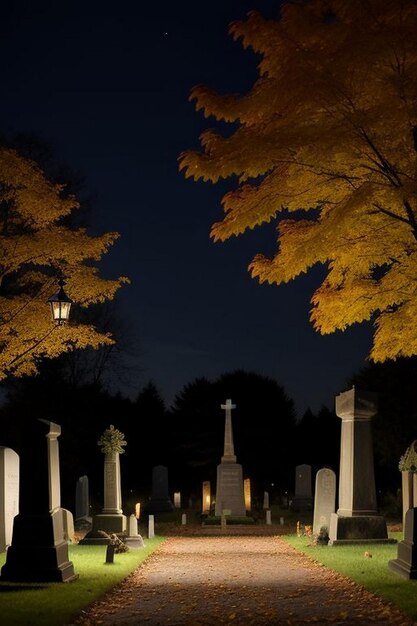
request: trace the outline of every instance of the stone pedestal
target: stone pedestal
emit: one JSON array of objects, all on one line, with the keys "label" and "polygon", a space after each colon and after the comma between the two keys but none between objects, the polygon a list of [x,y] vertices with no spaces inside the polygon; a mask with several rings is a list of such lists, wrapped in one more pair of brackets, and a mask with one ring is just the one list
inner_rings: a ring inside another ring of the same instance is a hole
[{"label": "stone pedestal", "polygon": [[329,543],[333,545],[348,543],[373,542],[389,541],[385,520],[377,514],[376,490],[375,485],[371,425],[371,419],[377,412],[376,394],[357,390],[353,388],[336,396],[336,414],[342,419],[339,486],[339,506],[337,514],[332,514],[329,535],[330,539]]},{"label": "stone pedestal", "polygon": [[118,534],[126,532],[127,526],[126,516],[123,515],[121,497],[121,487],[120,464],[119,452],[105,453],[104,470],[104,506],[101,514],[93,516],[91,531],[80,542],[80,544],[93,545],[104,545],[108,543],[108,539],[101,537],[99,531],[103,531],[108,534],[114,533]]},{"label": "stone pedestal", "polygon": [[397,559],[389,561],[388,566],[390,570],[407,579],[417,579],[417,508],[413,507],[408,510],[405,515],[404,536],[404,540],[398,543]]},{"label": "stone pedestal", "polygon": [[228,510],[230,516],[246,516],[246,510],[244,496],[242,466],[236,463],[221,463],[217,468],[217,483],[216,496],[215,515],[219,517],[224,509]]},{"label": "stone pedestal", "polygon": [[[7,552],[7,560],[1,571],[1,580],[25,582],[66,582],[76,579],[73,564],[69,560],[67,543],[64,538],[63,516],[60,506],[60,485],[58,440],[61,430],[59,425],[43,420],[35,420],[28,428],[24,438],[25,443],[21,451],[20,513],[14,519],[13,536],[12,543]],[[32,462],[34,449],[38,451],[36,462]]]}]

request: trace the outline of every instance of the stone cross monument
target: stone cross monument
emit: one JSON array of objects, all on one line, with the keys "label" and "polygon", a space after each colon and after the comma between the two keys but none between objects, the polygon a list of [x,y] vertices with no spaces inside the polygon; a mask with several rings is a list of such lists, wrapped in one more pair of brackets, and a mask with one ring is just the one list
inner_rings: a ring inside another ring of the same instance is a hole
[{"label": "stone cross monument", "polygon": [[221,404],[221,408],[226,411],[225,424],[224,453],[221,459],[221,463],[217,468],[217,480],[216,495],[215,516],[221,516],[224,511],[233,516],[246,516],[246,510],[244,496],[243,479],[242,466],[236,462],[236,458],[234,450],[231,411],[236,407],[229,398],[225,404]]}]

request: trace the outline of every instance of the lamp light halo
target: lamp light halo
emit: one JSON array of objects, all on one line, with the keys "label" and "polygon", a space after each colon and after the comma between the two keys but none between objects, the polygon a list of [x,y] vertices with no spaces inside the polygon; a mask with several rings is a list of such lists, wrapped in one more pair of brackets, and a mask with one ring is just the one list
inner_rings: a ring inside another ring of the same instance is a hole
[{"label": "lamp light halo", "polygon": [[49,303],[51,308],[52,319],[56,325],[63,325],[67,323],[69,319],[70,311],[73,300],[65,293],[64,288],[65,281],[61,278],[58,282],[59,290],[54,294],[47,299]]}]

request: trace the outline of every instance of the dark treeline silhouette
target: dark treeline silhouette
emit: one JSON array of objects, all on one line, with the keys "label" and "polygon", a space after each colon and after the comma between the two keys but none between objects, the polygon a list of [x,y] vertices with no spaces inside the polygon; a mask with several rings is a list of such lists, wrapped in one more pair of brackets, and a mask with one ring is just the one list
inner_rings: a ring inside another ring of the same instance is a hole
[{"label": "dark treeline silhouette", "polygon": [[[202,480],[210,480],[214,489],[217,465],[223,453],[224,413],[220,406],[229,397],[237,407],[232,411],[235,448],[238,462],[243,465],[244,476],[251,478],[254,496],[260,499],[264,490],[269,491],[273,501],[293,492],[295,465],[303,463],[312,464],[313,474],[321,467],[328,466],[338,472],[340,449],[340,420],[331,409],[323,407],[315,414],[309,410],[297,421],[293,401],[275,380],[252,372],[238,371],[227,373],[214,380],[198,378],[183,387],[168,410],[157,387],[152,381],[146,384],[134,400],[107,392],[102,382],[72,376],[65,356],[42,364],[39,376],[10,380],[4,385],[6,400],[0,410],[2,429],[1,445],[13,447],[18,453],[30,419],[43,418],[58,422],[62,428],[60,440],[62,496],[62,505],[73,510],[76,480],[83,474],[89,475],[92,501],[96,509],[102,507],[103,471],[103,458],[97,442],[103,431],[112,424],[124,432],[128,444],[121,460],[124,500],[127,513],[135,500],[149,497],[152,467],[160,463],[168,466],[171,491],[181,490],[184,503],[189,498],[200,499]],[[415,388],[417,377],[417,359],[405,359],[394,362],[368,366],[352,377],[348,384],[379,393],[379,413],[373,420],[373,429],[377,485],[379,491],[394,494],[400,485],[399,458],[417,434],[417,412]],[[34,463],[37,451],[33,450]]]}]

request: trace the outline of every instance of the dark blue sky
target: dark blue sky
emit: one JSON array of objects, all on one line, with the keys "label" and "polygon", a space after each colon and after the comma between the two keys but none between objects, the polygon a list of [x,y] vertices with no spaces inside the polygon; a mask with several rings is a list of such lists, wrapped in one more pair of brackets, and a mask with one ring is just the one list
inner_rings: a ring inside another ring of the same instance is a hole
[{"label": "dark blue sky", "polygon": [[122,237],[101,265],[106,275],[128,274],[132,284],[122,290],[119,298],[141,369],[133,395],[152,378],[169,403],[184,384],[199,376],[213,377],[239,367],[274,377],[295,400],[297,411],[333,404],[334,396],[344,389],[347,377],[364,364],[371,340],[371,327],[364,326],[323,338],[308,324],[309,299],[323,272],[319,269],[285,287],[258,285],[248,274],[247,265],[257,251],[273,254],[275,234],[271,225],[223,244],[213,244],[209,238],[210,225],[221,217],[220,199],[226,187],[187,181],[178,173],[177,158],[182,150],[198,146],[198,134],[211,123],[195,112],[188,99],[191,86],[202,82],[228,93],[247,90],[256,76],[256,58],[228,36],[228,24],[254,7],[268,15],[276,15],[278,3],[271,0],[219,0],[211,3],[161,1],[157,3],[76,1],[70,2],[11,2],[4,4],[0,21],[0,49],[2,61],[0,126],[4,131],[30,131],[52,146],[58,158],[84,174],[88,191],[96,196],[93,220],[95,230],[118,230]]}]

